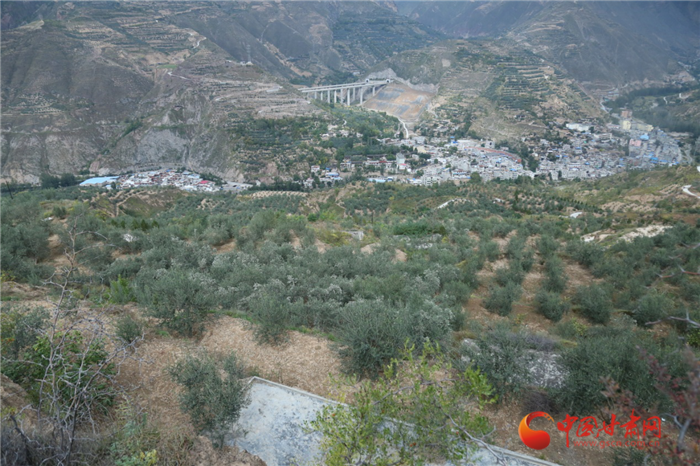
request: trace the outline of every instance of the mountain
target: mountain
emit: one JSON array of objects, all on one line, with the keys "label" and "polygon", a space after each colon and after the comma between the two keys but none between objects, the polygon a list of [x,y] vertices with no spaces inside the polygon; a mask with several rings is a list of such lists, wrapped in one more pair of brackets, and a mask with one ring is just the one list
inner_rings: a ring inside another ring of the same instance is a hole
[{"label": "mountain", "polygon": [[591,84],[600,83],[618,85],[647,80],[659,81],[681,70],[677,61],[690,62],[698,59],[697,51],[700,46],[700,6],[693,2],[518,2],[495,1],[491,2],[397,2],[399,11],[427,26],[456,37],[499,37],[511,39],[560,66],[580,82]]},{"label": "mountain", "polygon": [[307,119],[322,118],[324,112],[309,104],[289,83],[350,82],[369,67],[402,50],[425,46],[443,36],[393,11],[384,4],[369,2],[208,3],[168,2],[92,2],[58,3],[2,2],[2,20],[3,178],[36,183],[42,173],[117,172],[152,166],[184,166],[198,171],[216,172],[228,178],[277,174],[276,163],[286,157],[293,159],[296,154],[255,141],[255,120],[301,118],[303,125],[314,125]]},{"label": "mountain", "polygon": [[[412,117],[418,125],[424,113],[462,124],[469,120],[482,137],[515,138],[540,130],[550,121],[602,118],[597,103],[581,90],[581,83],[588,91],[647,80],[662,80],[678,70],[697,74],[699,8],[694,3],[600,2],[495,2],[291,1],[283,2],[1,2],[3,128],[0,137],[2,152],[2,179],[37,183],[42,173],[115,173],[159,166],[185,167],[237,180],[290,175],[308,169],[308,147],[319,161],[329,155],[318,138],[332,118],[330,110],[310,103],[294,86],[351,82],[369,75],[395,77],[412,90],[380,95],[374,108],[402,109],[404,97],[419,107]],[[684,105],[694,106],[694,97],[684,97]]]}]

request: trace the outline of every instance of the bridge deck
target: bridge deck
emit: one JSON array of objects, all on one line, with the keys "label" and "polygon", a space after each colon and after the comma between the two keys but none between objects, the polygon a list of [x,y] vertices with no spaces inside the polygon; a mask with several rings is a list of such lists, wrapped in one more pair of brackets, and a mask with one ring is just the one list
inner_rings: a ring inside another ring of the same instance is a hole
[{"label": "bridge deck", "polygon": [[352,88],[358,88],[374,86],[385,85],[391,82],[391,80],[380,80],[378,81],[367,81],[355,83],[350,83],[344,84],[323,86],[303,88],[298,89],[299,91],[304,92],[316,92],[334,90],[338,90]]}]

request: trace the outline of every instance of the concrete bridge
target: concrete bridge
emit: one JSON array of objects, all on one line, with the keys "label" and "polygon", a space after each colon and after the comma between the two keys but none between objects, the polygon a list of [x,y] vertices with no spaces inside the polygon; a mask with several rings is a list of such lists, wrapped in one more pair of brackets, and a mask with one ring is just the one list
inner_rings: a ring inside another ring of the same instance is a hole
[{"label": "concrete bridge", "polygon": [[364,94],[371,89],[373,97],[378,89],[392,82],[392,79],[374,80],[367,79],[363,82],[351,83],[346,84],[322,86],[305,88],[298,89],[307,96],[315,99],[324,100],[328,103],[339,103],[349,105],[358,100],[361,105],[364,101]]}]

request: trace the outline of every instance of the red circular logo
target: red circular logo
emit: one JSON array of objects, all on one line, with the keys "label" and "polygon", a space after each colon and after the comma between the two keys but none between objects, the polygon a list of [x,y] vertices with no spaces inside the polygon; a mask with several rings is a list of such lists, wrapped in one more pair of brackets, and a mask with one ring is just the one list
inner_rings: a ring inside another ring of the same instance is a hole
[{"label": "red circular logo", "polygon": [[547,432],[539,430],[534,430],[529,427],[532,420],[538,417],[544,417],[554,422],[553,418],[548,413],[542,412],[532,412],[523,418],[520,423],[518,430],[519,436],[525,445],[533,449],[540,450],[546,448],[550,443],[550,436]]}]

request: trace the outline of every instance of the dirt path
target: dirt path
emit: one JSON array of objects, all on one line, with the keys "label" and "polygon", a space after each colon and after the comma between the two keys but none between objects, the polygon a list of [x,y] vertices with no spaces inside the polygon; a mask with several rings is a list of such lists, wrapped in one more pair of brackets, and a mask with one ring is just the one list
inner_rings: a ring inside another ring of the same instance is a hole
[{"label": "dirt path", "polygon": [[695,194],[690,191],[689,188],[693,185],[687,185],[682,187],[683,192],[689,195],[697,198],[700,199],[700,195]]}]

